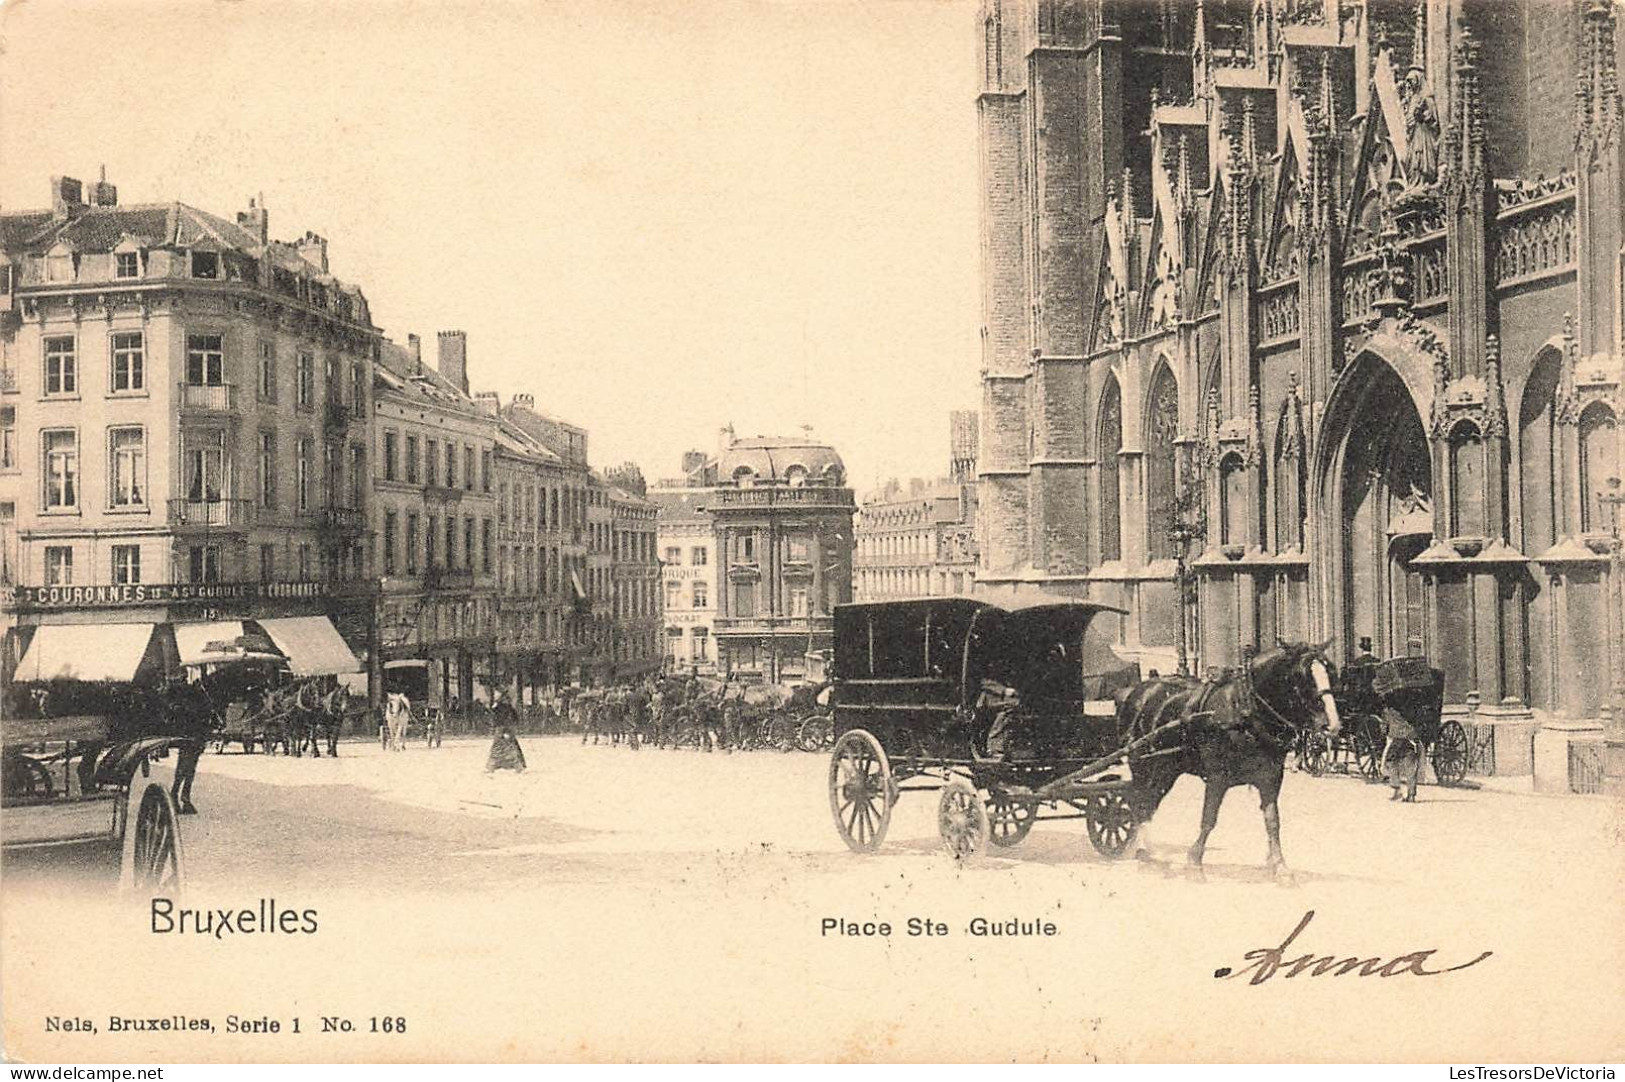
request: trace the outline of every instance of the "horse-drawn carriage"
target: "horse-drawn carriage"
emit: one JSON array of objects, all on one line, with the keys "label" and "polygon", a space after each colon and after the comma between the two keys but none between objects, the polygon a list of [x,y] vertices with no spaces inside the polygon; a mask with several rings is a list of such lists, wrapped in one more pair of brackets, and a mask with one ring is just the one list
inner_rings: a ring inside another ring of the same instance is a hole
[{"label": "horse-drawn carriage", "polygon": [[83,629],[59,624],[38,630],[7,686],[0,724],[0,843],[7,852],[99,845],[117,853],[121,887],[145,891],[172,890],[181,885],[184,861],[177,805],[168,783],[174,771],[155,766],[192,737],[172,726],[162,680],[165,660],[152,623],[98,627],[95,642],[83,641]]},{"label": "horse-drawn carriage", "polygon": [[218,753],[235,744],[244,751],[319,756],[324,742],[330,755],[335,754],[338,734],[368,711],[366,697],[352,694],[343,677],[361,671],[360,663],[331,624],[324,617],[293,617],[174,625],[173,630],[180,665],[193,673],[215,711],[217,725],[211,741]]},{"label": "horse-drawn carriage", "polygon": [[1114,727],[1110,690],[1138,673],[1089,630],[1097,615],[1119,609],[1032,592],[1004,599],[943,598],[839,606],[836,611],[833,695],[835,742],[829,773],[830,806],[840,837],[855,851],[873,850],[882,843],[890,824],[892,807],[901,792],[940,790],[939,824],[947,844],[967,852],[981,847],[982,838],[1004,846],[1020,842],[1038,818],[1086,819],[1093,845],[1105,856],[1121,855],[1133,835],[1136,815],[1126,792],[1131,784]]},{"label": "horse-drawn carriage", "polygon": [[1372,657],[1362,657],[1342,668],[1335,692],[1344,725],[1336,736],[1310,730],[1301,734],[1295,750],[1299,767],[1316,777],[1339,768],[1375,780],[1383,773],[1385,749],[1392,756],[1390,733],[1405,730],[1404,741],[1419,744],[1415,752],[1431,760],[1437,780],[1443,785],[1457,784],[1465,777],[1468,742],[1464,728],[1456,720],[1443,721],[1444,675],[1420,657],[1398,657],[1380,661]]},{"label": "horse-drawn carriage", "polygon": [[851,850],[872,851],[880,846],[890,826],[893,806],[903,791],[938,791],[938,834],[956,857],[1021,842],[1038,819],[1083,819],[1093,848],[1108,859],[1122,855],[1179,776],[1196,773],[1208,786],[1201,833],[1189,856],[1197,866],[1224,793],[1238,783],[1259,787],[1274,869],[1283,874],[1276,803],[1285,756],[1299,729],[1324,724],[1334,733],[1340,725],[1322,650],[1306,644],[1278,647],[1211,682],[1172,676],[1141,680],[1137,664],[1124,664],[1094,625],[1097,617],[1120,609],[1034,591],[847,605],[836,608],[832,704],[837,735],[828,773],[829,803],[837,831]]}]

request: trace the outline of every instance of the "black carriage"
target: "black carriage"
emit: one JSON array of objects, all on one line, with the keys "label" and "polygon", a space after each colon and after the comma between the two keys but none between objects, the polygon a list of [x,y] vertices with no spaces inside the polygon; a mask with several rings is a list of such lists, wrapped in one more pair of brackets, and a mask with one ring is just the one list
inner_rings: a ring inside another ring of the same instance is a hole
[{"label": "black carriage", "polygon": [[0,721],[0,846],[9,851],[97,846],[112,849],[119,866],[121,887],[138,890],[171,890],[180,887],[185,866],[177,806],[171,794],[173,748],[194,738],[186,733],[168,731],[168,701],[162,688],[168,640],[150,623],[100,625],[93,633],[81,625],[49,625],[34,629],[20,663],[5,684]]},{"label": "black carriage", "polygon": [[1109,858],[1125,853],[1137,829],[1130,754],[1147,740],[1126,743],[1117,721],[1114,693],[1139,681],[1138,665],[1120,660],[1095,625],[1096,617],[1122,609],[1033,591],[981,597],[952,597],[838,606],[831,700],[836,738],[828,776],[831,813],[842,839],[855,851],[873,851],[884,841],[895,802],[903,791],[939,791],[939,831],[950,850],[962,856],[982,849],[983,840],[1006,847],[1021,842],[1038,819],[1084,819],[1094,848]]},{"label": "black carriage", "polygon": [[1335,738],[1322,731],[1306,731],[1298,740],[1297,755],[1299,766],[1316,777],[1338,768],[1375,780],[1381,775],[1388,735],[1397,720],[1414,733],[1422,754],[1430,760],[1439,784],[1455,785],[1465,778],[1468,744],[1465,728],[1457,721],[1443,719],[1444,674],[1420,657],[1399,657],[1383,660],[1365,656],[1347,665],[1339,676],[1335,694],[1344,725]]}]

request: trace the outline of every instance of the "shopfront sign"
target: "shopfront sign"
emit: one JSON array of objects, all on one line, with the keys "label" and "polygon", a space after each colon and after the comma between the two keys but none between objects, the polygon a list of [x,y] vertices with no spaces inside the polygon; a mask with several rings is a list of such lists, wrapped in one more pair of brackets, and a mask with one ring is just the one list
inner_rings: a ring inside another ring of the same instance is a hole
[{"label": "shopfront sign", "polygon": [[65,611],[84,609],[125,608],[177,605],[228,605],[258,601],[319,600],[347,597],[367,597],[373,584],[365,582],[326,583],[322,582],[289,582],[285,583],[206,583],[58,586],[15,586],[0,603],[6,610],[19,613]]}]

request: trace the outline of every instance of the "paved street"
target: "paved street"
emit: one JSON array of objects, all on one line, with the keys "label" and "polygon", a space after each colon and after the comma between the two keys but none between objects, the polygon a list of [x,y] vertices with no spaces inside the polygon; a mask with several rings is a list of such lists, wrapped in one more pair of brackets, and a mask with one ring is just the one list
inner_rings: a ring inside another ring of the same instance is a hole
[{"label": "paved street", "polygon": [[[982,1058],[1035,1052],[1024,1040],[1034,1028],[1078,1037],[1053,1053],[1116,1058],[1245,1046],[1264,1016],[1281,1025],[1282,1054],[1333,1056],[1368,1044],[1372,1027],[1393,1026],[1396,1055],[1493,1057],[1496,1042],[1537,1023],[1619,1051],[1613,1008],[1624,992],[1616,941],[1620,807],[1612,801],[1425,786],[1416,806],[1389,804],[1384,787],[1290,774],[1283,799],[1284,846],[1301,884],[1284,889],[1262,875],[1263,833],[1254,798],[1235,791],[1210,845],[1207,882],[1195,882],[1176,869],[1199,818],[1199,788],[1183,780],[1152,827],[1155,852],[1169,867],[1099,860],[1076,823],[1040,824],[1023,846],[961,869],[937,850],[931,794],[905,794],[883,851],[867,858],[847,853],[828,819],[825,755],[761,752],[730,755],[583,746],[574,738],[526,738],[531,770],[523,776],[484,776],[482,741],[387,755],[369,744],[346,745],[337,761],[207,755],[196,793],[204,814],[186,821],[191,905],[247,905],[262,897],[321,911],[322,934],[266,947],[150,936],[135,913],[100,917],[123,965],[98,972],[98,990],[159,997],[165,1010],[182,1010],[185,994],[151,989],[140,974],[181,954],[241,961],[212,980],[250,1011],[393,1010],[421,1019],[408,1040],[431,1040],[435,1025],[480,1025],[524,1051],[726,1057],[746,1047],[777,1056],[905,1057],[958,1048]],[[1439,977],[1279,979],[1260,987],[1212,978],[1219,966],[1242,967],[1246,950],[1278,944],[1309,909],[1317,913],[1300,949],[1388,957],[1436,947],[1435,969],[1496,953],[1474,969]],[[40,930],[62,927],[60,909],[31,908],[8,886],[6,944],[21,957],[61,948]],[[1057,936],[1008,940],[968,936],[975,916],[1054,922]],[[1415,1029],[1434,1001],[1431,981],[1450,982],[1484,1010]],[[824,917],[892,923],[890,938],[821,935]],[[947,938],[906,936],[910,916],[948,925]],[[310,1004],[297,979],[323,969],[323,1003]],[[417,1054],[461,1054],[427,1043]]]}]

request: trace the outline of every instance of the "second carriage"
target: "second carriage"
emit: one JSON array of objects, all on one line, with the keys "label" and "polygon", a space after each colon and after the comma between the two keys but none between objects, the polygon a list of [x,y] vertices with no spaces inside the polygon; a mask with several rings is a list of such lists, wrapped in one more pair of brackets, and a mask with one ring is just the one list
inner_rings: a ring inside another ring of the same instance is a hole
[{"label": "second carriage", "polygon": [[995,595],[852,604],[836,608],[832,700],[836,737],[828,777],[831,812],[838,832],[853,851],[872,851],[882,845],[900,793],[939,791],[938,826],[945,843],[960,856],[981,848],[984,840],[1003,847],[1018,844],[1039,819],[1082,819],[1095,850],[1112,859],[1127,852],[1138,826],[1129,757],[1135,746],[1122,743],[1113,695],[1139,681],[1139,665],[1121,660],[1097,620],[1124,615],[1121,609],[1030,590]]},{"label": "second carriage", "polygon": [[1464,728],[1457,720],[1443,718],[1444,674],[1421,657],[1398,657],[1382,660],[1366,655],[1346,665],[1340,673],[1335,694],[1343,721],[1341,733],[1332,737],[1322,731],[1307,731],[1298,738],[1295,755],[1300,768],[1316,777],[1337,769],[1373,780],[1380,778],[1393,720],[1398,719],[1414,734],[1441,785],[1458,785],[1465,776],[1468,757],[1468,739]]}]

